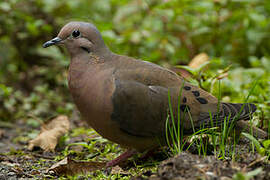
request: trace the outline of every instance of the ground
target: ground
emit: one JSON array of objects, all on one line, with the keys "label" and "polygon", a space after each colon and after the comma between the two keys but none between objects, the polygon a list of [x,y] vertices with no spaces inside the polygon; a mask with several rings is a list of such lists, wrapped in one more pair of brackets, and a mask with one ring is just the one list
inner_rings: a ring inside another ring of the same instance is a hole
[{"label": "ground", "polygon": [[230,178],[241,179],[251,177],[254,179],[270,179],[270,166],[269,161],[266,161],[266,157],[261,156],[257,153],[252,151],[252,147],[247,139],[242,138],[236,146],[236,153],[235,160],[228,158],[224,160],[220,160],[214,157],[210,147],[206,156],[199,156],[196,147],[192,147],[187,151],[173,157],[169,158],[171,153],[168,148],[155,152],[150,159],[133,158],[117,167],[111,168],[104,168],[99,170],[99,165],[95,165],[94,170],[85,173],[89,175],[80,175],[72,176],[60,175],[53,171],[47,171],[51,166],[68,156],[70,159],[91,161],[98,162],[105,162],[116,157],[123,151],[118,145],[111,143],[97,135],[94,131],[80,126],[85,126],[85,124],[76,123],[70,133],[60,140],[60,145],[58,145],[55,152],[51,153],[45,153],[40,149],[37,148],[32,151],[27,150],[27,142],[35,132],[38,132],[39,127],[33,128],[33,124],[21,120],[14,124],[1,124],[2,135],[0,145],[0,179],[7,179],[30,178],[37,179],[50,178],[54,179],[60,177],[63,179],[82,179],[89,177],[99,179],[137,179],[135,180],[144,179],[160,180],[163,179],[232,179]]}]

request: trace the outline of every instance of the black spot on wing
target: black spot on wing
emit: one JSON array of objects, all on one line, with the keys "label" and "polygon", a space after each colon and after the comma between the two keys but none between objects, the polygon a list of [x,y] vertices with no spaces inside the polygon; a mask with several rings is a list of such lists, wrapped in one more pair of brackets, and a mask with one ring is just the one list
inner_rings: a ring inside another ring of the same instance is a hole
[{"label": "black spot on wing", "polygon": [[191,90],[191,87],[187,86],[184,86],[184,89],[187,90]]},{"label": "black spot on wing", "polygon": [[192,91],[192,92],[195,97],[199,97],[200,95],[199,91]]},{"label": "black spot on wing", "polygon": [[180,107],[181,111],[185,112],[186,111],[190,111],[190,107],[187,105],[180,105]]},{"label": "black spot on wing", "polygon": [[199,97],[195,99],[202,104],[207,104],[208,102],[206,99]]},{"label": "black spot on wing", "polygon": [[187,98],[185,97],[183,97],[183,101],[182,99],[183,103],[185,103],[187,102]]}]

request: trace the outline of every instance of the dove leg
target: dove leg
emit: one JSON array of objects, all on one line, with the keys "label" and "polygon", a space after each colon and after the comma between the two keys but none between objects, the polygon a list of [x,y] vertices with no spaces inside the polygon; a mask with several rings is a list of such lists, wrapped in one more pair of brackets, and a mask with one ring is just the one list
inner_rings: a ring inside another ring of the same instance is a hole
[{"label": "dove leg", "polygon": [[107,161],[106,167],[112,167],[119,164],[119,163],[124,161],[131,157],[132,156],[137,153],[137,151],[132,149],[130,149],[125,152],[121,154],[121,155],[114,159],[108,162]]}]

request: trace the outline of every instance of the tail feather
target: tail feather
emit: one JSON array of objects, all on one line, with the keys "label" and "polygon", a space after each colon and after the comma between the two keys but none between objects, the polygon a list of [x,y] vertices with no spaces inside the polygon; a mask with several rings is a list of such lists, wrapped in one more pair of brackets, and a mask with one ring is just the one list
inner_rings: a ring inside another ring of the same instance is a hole
[{"label": "tail feather", "polygon": [[221,106],[219,112],[220,113],[212,114],[210,118],[209,114],[201,114],[199,121],[200,122],[199,127],[196,127],[196,129],[203,127],[207,128],[215,126],[220,126],[224,124],[225,119],[226,119],[226,123],[231,124],[234,120],[234,122],[240,120],[247,120],[251,118],[253,113],[255,112],[257,108],[256,107],[254,104],[250,103],[221,103]]},{"label": "tail feather", "polygon": [[255,105],[251,103],[247,103],[243,104],[239,103],[222,103],[222,107],[221,111],[222,111],[224,117],[230,115],[231,118],[235,118],[243,120],[250,119],[251,116],[252,118],[252,115],[256,110],[257,109]]}]

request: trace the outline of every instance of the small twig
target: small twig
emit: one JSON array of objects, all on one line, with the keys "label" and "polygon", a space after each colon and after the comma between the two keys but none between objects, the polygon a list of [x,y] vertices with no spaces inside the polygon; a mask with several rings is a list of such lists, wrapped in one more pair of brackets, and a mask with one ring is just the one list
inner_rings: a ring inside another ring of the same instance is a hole
[{"label": "small twig", "polygon": [[263,156],[265,157],[262,157],[258,159],[257,159],[250,163],[247,167],[250,167],[260,162],[264,161],[267,157],[268,156]]}]

